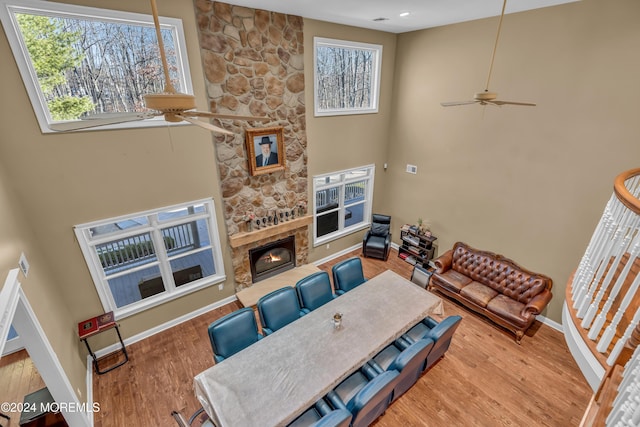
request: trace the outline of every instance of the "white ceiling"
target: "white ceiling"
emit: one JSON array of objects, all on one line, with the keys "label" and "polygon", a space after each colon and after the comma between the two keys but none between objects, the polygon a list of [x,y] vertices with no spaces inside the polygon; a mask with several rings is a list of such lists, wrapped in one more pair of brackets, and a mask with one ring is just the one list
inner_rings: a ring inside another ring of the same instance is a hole
[{"label": "white ceiling", "polygon": [[[253,8],[291,14],[313,19],[395,33],[399,33],[500,15],[503,0],[228,0],[227,3]],[[572,2],[580,0],[512,0],[507,3],[506,13],[518,12]],[[398,16],[403,12],[410,12],[410,16],[402,17]],[[388,18],[376,23],[375,18]]]}]

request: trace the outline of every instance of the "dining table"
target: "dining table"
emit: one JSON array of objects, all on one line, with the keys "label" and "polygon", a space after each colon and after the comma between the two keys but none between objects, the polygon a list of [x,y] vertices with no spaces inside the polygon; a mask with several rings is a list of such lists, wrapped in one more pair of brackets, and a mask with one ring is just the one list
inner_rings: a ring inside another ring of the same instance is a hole
[{"label": "dining table", "polygon": [[[253,427],[286,426],[379,352],[429,314],[442,314],[442,300],[436,296],[394,272],[387,270],[235,354],[200,373],[194,379],[195,393],[200,403],[217,427]],[[337,328],[333,319],[335,314],[341,314],[341,323]]]}]

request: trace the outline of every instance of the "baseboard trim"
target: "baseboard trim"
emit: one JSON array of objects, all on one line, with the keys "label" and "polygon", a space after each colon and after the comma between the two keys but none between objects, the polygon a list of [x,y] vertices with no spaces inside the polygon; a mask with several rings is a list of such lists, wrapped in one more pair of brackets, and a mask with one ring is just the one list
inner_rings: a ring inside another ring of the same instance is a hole
[{"label": "baseboard trim", "polygon": [[535,319],[546,325],[564,334],[564,329],[563,325],[545,317],[541,315],[537,315]]},{"label": "baseboard trim", "polygon": [[[123,340],[126,346],[133,344],[177,325],[213,310],[233,302],[237,300],[236,296],[233,295],[191,312],[147,330]],[[121,347],[119,343],[116,343],[94,352],[98,358],[119,350]],[[87,368],[89,371],[93,366],[91,362],[89,362]]]},{"label": "baseboard trim", "polygon": [[324,263],[328,262],[339,257],[347,254],[359,248],[361,248],[361,244],[357,244],[328,256],[319,260],[312,262],[312,264],[317,266]]},{"label": "baseboard trim", "polygon": [[89,421],[90,426],[93,427],[94,425],[94,420],[93,407],[94,403],[93,398],[93,360],[90,355],[87,354],[87,363],[86,386],[86,391],[87,413],[87,417]]}]

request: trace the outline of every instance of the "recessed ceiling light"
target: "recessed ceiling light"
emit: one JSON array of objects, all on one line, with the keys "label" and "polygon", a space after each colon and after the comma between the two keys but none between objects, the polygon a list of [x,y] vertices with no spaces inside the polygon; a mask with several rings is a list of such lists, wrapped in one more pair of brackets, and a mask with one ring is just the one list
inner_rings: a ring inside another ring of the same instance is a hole
[{"label": "recessed ceiling light", "polygon": [[398,16],[402,17],[406,17],[410,15],[410,12],[403,12]]}]

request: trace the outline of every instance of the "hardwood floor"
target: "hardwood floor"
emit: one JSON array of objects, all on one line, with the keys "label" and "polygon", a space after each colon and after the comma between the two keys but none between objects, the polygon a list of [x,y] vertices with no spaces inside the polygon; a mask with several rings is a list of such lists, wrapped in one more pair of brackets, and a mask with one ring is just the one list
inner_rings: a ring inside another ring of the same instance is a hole
[{"label": "hardwood floor", "polygon": [[[427,372],[412,389],[394,403],[376,423],[375,427],[420,426],[438,427],[443,426],[577,426],[591,396],[591,390],[572,358],[561,333],[537,321],[519,346],[512,335],[445,298],[445,315],[461,314],[463,320],[445,357]],[[170,414],[173,409],[189,416],[200,406],[193,392],[193,377],[214,364],[206,327],[215,319],[238,308],[237,304],[233,303],[129,346],[130,362],[102,376],[94,376],[94,399],[102,408],[95,416],[95,427],[124,426],[176,426]],[[412,267],[397,257],[397,252],[393,250],[387,262],[362,258],[365,277],[372,277],[389,268],[409,279]],[[327,271],[338,261],[361,253],[357,251],[318,267]]]},{"label": "hardwood floor", "polygon": [[[0,403],[4,402],[15,403],[19,404],[23,402],[24,396],[45,387],[45,385],[33,362],[25,350],[20,351],[4,356],[0,360]],[[17,426],[21,414],[17,412],[8,413],[3,411],[12,418],[12,424]],[[0,425],[7,425],[5,420],[0,419]]]}]

